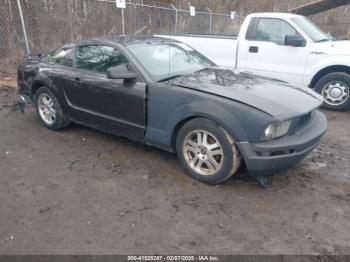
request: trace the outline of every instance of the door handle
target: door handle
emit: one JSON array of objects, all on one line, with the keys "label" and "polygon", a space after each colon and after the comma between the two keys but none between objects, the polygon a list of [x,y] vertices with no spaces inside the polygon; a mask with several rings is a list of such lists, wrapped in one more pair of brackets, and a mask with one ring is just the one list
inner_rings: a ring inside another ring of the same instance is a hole
[{"label": "door handle", "polygon": [[256,46],[250,46],[249,48],[249,52],[252,53],[258,53],[259,48]]},{"label": "door handle", "polygon": [[74,85],[78,86],[79,85],[80,85],[82,81],[81,80],[79,77],[75,77],[77,78],[74,78]]}]

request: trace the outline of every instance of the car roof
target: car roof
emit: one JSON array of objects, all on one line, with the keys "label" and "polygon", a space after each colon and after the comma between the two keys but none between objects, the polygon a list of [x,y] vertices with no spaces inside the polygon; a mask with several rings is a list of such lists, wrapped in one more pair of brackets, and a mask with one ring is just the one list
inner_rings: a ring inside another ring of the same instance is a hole
[{"label": "car roof", "polygon": [[289,13],[273,12],[264,12],[262,13],[254,13],[247,16],[252,17],[258,17],[273,18],[288,19],[296,17],[301,17],[300,15],[296,14]]},{"label": "car roof", "polygon": [[166,38],[157,37],[151,36],[145,36],[125,35],[122,35],[118,36],[109,36],[97,37],[78,41],[74,44],[81,44],[94,42],[105,43],[118,43],[126,46],[129,45],[138,43],[161,42],[178,42],[178,41]]}]

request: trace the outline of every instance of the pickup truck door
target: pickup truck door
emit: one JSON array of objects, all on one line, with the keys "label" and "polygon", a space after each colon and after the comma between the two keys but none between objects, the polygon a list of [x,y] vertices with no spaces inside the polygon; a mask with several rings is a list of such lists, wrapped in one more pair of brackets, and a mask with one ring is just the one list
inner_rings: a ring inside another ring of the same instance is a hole
[{"label": "pickup truck door", "polygon": [[114,47],[95,44],[96,45],[82,45],[76,47],[76,53],[75,66],[72,70],[74,75],[70,80],[71,81],[69,89],[66,95],[68,104],[73,108],[81,121],[85,124],[114,134],[128,137],[134,139],[139,140],[143,138],[145,129],[145,105],[146,83],[140,79],[133,80],[115,79],[109,79],[105,72],[109,67],[119,65],[128,64],[128,60],[124,54]]},{"label": "pickup truck door", "polygon": [[[252,18],[243,46],[247,46],[247,51],[245,71],[264,76],[285,81],[294,85],[300,86],[302,84],[309,51],[309,44],[290,24],[283,20],[274,18]],[[303,46],[287,46],[285,40],[287,36],[299,37],[302,41],[304,39]]]}]

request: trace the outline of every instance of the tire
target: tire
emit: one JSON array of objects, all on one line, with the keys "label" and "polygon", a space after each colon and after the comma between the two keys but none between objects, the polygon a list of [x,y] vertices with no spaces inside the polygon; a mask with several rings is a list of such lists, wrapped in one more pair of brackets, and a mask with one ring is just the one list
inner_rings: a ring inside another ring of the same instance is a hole
[{"label": "tire", "polygon": [[[241,163],[241,157],[239,152],[235,145],[235,140],[227,131],[213,121],[203,118],[197,118],[184,124],[178,133],[176,140],[176,149],[178,158],[183,168],[195,179],[208,184],[217,184],[223,182],[232,176],[238,169]],[[205,140],[207,143],[200,143]]]},{"label": "tire", "polygon": [[35,95],[35,102],[37,114],[40,121],[44,126],[50,129],[54,130],[58,130],[63,128],[69,125],[70,123],[69,117],[63,112],[59,102],[55,95],[51,90],[44,86],[38,89]]},{"label": "tire", "polygon": [[316,83],[315,87],[315,91],[323,96],[324,100],[323,107],[329,110],[338,111],[342,111],[350,108],[350,74],[342,73],[331,73],[323,77]]}]

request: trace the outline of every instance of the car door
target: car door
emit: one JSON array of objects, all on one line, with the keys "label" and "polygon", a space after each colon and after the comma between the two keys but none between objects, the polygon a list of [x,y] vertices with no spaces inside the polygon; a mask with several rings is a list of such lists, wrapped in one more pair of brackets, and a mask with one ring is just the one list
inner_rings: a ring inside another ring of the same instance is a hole
[{"label": "car door", "polygon": [[307,61],[309,46],[308,42],[304,41],[304,46],[289,46],[285,45],[286,36],[296,36],[303,38],[290,24],[283,20],[274,18],[252,18],[256,21],[253,21],[251,31],[246,37],[248,48],[248,53],[246,57],[246,66],[245,70],[252,73],[285,81],[295,85],[301,85],[303,78]]},{"label": "car door", "polygon": [[73,107],[79,116],[79,120],[90,126],[118,135],[126,136],[133,139],[142,139],[144,135],[145,125],[145,103],[146,83],[139,78],[131,80],[117,79],[109,79],[106,74],[106,71],[109,67],[121,65],[127,65],[132,70],[132,66],[125,55],[115,47],[97,44],[81,45],[75,47],[75,76],[73,79],[67,95],[67,99],[71,107]]}]

